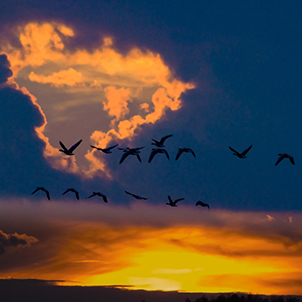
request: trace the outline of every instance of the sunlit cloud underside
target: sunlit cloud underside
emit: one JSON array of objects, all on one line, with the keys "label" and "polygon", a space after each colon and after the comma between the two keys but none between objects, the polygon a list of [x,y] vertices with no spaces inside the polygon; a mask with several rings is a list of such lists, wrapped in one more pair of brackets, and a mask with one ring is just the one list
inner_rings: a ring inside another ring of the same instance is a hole
[{"label": "sunlit cloud underside", "polygon": [[[58,202],[41,202],[34,204],[27,200],[0,202],[0,218],[2,222],[2,231],[8,233],[7,229],[13,229],[24,238],[35,238],[30,243],[22,247],[8,248],[2,256],[1,277],[26,278],[38,278],[52,280],[67,280],[62,284],[73,285],[121,285],[130,286],[135,289],[158,290],[174,290],[196,292],[225,292],[236,291],[266,294],[301,294],[302,267],[301,254],[302,243],[301,213],[268,213],[219,211],[208,211],[201,208],[197,209],[193,206],[184,206],[176,208],[137,202],[127,207],[98,204],[94,202],[77,202],[72,205]],[[17,224],[12,224],[8,217],[13,209]]]},{"label": "sunlit cloud underside", "polygon": [[[126,54],[122,54],[113,47],[113,39],[108,37],[100,41],[100,46],[91,51],[81,48],[68,48],[68,44],[75,35],[73,29],[62,24],[54,23],[30,23],[14,30],[14,34],[20,43],[9,43],[9,39],[2,43],[1,49],[8,57],[13,74],[10,82],[18,85],[22,91],[30,96],[33,103],[39,106],[40,111],[44,118],[44,124],[36,128],[37,135],[45,142],[44,155],[48,160],[52,167],[88,177],[97,175],[110,177],[110,172],[103,158],[99,156],[95,149],[89,148],[89,144],[104,148],[112,141],[116,142],[125,139],[130,142],[143,124],[156,123],[165,117],[166,110],[178,111],[181,107],[181,94],[194,87],[193,83],[184,83],[178,80],[159,54],[134,48]],[[78,140],[80,134],[85,142],[85,150],[81,159],[79,155],[72,157],[64,157],[59,151],[58,141],[62,139],[68,148]],[[81,162],[80,166],[75,159]]]}]

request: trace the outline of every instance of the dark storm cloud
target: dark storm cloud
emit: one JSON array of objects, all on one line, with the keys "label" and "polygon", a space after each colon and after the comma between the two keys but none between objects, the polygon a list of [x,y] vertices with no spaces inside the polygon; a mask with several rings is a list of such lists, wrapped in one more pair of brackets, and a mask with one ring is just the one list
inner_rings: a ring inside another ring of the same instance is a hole
[{"label": "dark storm cloud", "polygon": [[42,155],[45,145],[43,141],[38,138],[35,128],[40,126],[44,123],[44,119],[38,107],[32,103],[29,96],[15,86],[7,83],[7,79],[12,75],[7,59],[5,55],[0,55],[0,118],[1,122],[0,133],[1,142],[0,147],[0,162],[2,177],[0,185],[0,191],[3,196],[28,195],[38,186],[45,186],[53,184],[65,184],[75,179],[72,176],[64,180],[60,174],[49,167]]},{"label": "dark storm cloud", "polygon": [[3,255],[7,250],[8,249],[12,247],[15,248],[25,246],[37,241],[37,239],[33,237],[25,235],[26,234],[20,235],[16,233],[14,234],[7,234],[0,230],[0,255]]}]

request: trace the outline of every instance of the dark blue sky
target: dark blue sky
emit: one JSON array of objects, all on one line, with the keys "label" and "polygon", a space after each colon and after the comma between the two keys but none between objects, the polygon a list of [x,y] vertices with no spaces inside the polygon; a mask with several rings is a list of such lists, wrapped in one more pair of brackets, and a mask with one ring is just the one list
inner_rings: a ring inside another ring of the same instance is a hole
[{"label": "dark blue sky", "polygon": [[[81,47],[92,50],[96,47],[101,38],[108,35],[114,38],[114,46],[124,54],[134,46],[159,53],[179,79],[196,83],[196,87],[182,96],[183,108],[174,112],[167,112],[166,119],[153,125],[144,125],[132,143],[136,146],[148,145],[142,153],[143,164],[130,159],[119,166],[120,153],[116,151],[108,160],[115,179],[111,181],[98,178],[86,180],[52,169],[42,155],[43,145],[32,130],[34,126],[39,125],[41,118],[26,98],[12,88],[5,88],[0,92],[1,112],[1,153],[2,179],[0,187],[0,197],[16,196],[27,197],[39,184],[47,187],[57,199],[68,186],[77,186],[84,196],[94,190],[104,191],[113,202],[126,203],[131,200],[122,190],[126,190],[149,197],[150,202],[165,203],[168,194],[174,198],[185,197],[186,204],[193,204],[200,198],[215,208],[238,210],[302,210],[300,199],[302,192],[300,183],[302,138],[300,133],[302,112],[301,97],[301,36],[302,26],[301,16],[302,4],[298,1],[287,2],[283,1],[247,1],[239,3],[234,1],[202,1],[198,3],[185,1],[164,2],[160,1],[51,1],[23,3],[19,1],[10,1],[0,6],[1,37],[6,37],[9,28],[35,21],[41,22],[58,21],[74,28],[77,36],[67,43],[69,49]],[[174,136],[167,141],[167,149],[171,154],[171,161],[159,156],[149,165],[147,161],[151,147],[151,138],[157,138],[170,133]],[[178,147],[191,147],[196,153],[196,159],[189,155],[181,157],[179,161],[174,160]],[[228,148],[229,145],[239,151],[246,149],[251,143],[253,147],[245,160],[236,158]],[[290,153],[296,160],[295,167],[286,159],[275,168],[278,153]],[[5,68],[0,74],[8,74]],[[84,138],[86,146],[89,138]]]}]

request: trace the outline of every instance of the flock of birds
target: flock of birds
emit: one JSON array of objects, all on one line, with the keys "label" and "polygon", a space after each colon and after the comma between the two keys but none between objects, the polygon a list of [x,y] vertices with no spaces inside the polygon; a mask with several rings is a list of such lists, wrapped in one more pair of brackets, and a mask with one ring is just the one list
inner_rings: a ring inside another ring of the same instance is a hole
[{"label": "flock of birds", "polygon": [[[164,149],[164,144],[167,138],[172,136],[171,134],[162,137],[159,141],[152,139],[153,142],[151,144],[156,146],[156,148],[152,148],[148,161],[150,164],[156,154],[165,154],[168,159],[170,159],[169,155],[166,149]],[[130,155],[135,155],[141,163],[140,150],[145,147],[131,148],[128,147],[124,148],[117,148],[123,151],[119,164],[120,164]],[[79,146],[82,140],[80,140],[68,149],[61,141],[59,142],[62,149],[58,150],[69,156],[74,155],[73,151]],[[242,159],[247,157],[247,153],[249,152],[253,145],[251,145],[241,153],[229,146],[229,149],[234,153],[232,154]],[[178,148],[178,151],[174,160],[178,160],[180,156],[184,153],[190,153],[196,158],[195,152],[190,148]],[[283,159],[288,158],[293,165],[295,165],[294,158],[290,155],[286,153],[280,153],[278,158],[275,164],[276,167]],[[105,148],[102,148],[91,145],[90,146],[106,154],[112,153],[112,149],[118,146],[118,144]],[[89,196],[85,198],[88,199],[97,196],[101,197],[106,204],[108,201],[107,197],[103,193],[99,192],[94,192]],[[165,203],[172,207],[176,207],[178,202],[185,198],[178,198],[173,201],[170,195],[168,197],[169,202]],[[50,200],[50,194],[48,190],[43,187],[37,187],[32,193],[32,195],[40,190],[45,192],[47,199]],[[77,200],[79,200],[79,192],[73,188],[69,188],[61,194],[64,195],[69,192],[73,192]],[[125,191],[126,194],[130,195],[136,199],[141,200],[147,200],[147,198]],[[198,206],[206,207],[210,210],[210,205],[199,200],[195,205]]]}]

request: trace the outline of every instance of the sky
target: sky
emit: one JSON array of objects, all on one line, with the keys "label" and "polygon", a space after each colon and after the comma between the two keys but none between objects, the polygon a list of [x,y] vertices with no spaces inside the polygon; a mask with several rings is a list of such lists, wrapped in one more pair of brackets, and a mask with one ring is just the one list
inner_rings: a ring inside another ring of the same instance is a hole
[{"label": "sky", "polygon": [[[61,280],[60,285],[118,285],[135,289],[210,292],[236,291],[267,294],[302,294],[301,283],[302,206],[300,176],[302,172],[300,150],[302,139],[300,134],[302,110],[301,99],[301,13],[302,5],[299,1],[246,1],[242,2],[226,1],[166,1],[21,1],[14,0],[0,4],[0,138],[1,179],[0,184],[0,278]],[[156,154],[149,164],[153,139],[157,140],[171,134],[164,143],[169,159],[163,154]],[[130,155],[120,164],[125,147],[140,148],[141,163],[136,156]],[[83,140],[70,157],[61,152],[60,140],[68,148]],[[275,167],[280,152],[294,157],[295,166],[286,158]],[[252,146],[245,159],[234,156],[231,147],[240,153]],[[195,153],[184,153],[175,161],[178,148],[191,148]],[[103,148],[117,145],[109,155],[90,146]],[[167,206],[168,196],[175,200],[181,198],[176,207]],[[50,192],[50,201],[42,190],[32,194],[37,187],[44,187]],[[62,195],[70,187],[79,191],[80,200],[72,192]],[[128,195],[125,190],[148,199],[138,200]],[[99,191],[107,197],[108,203],[98,196],[88,197]],[[208,204],[210,209],[194,205],[200,200]]]}]

